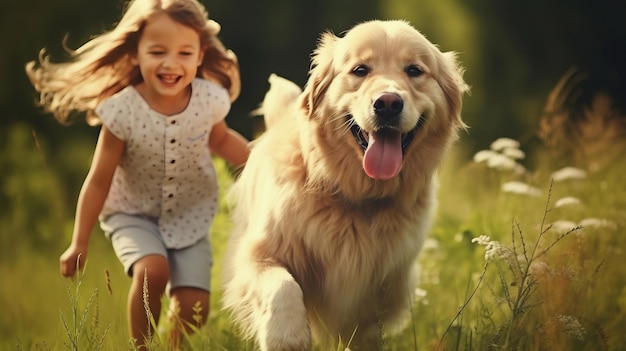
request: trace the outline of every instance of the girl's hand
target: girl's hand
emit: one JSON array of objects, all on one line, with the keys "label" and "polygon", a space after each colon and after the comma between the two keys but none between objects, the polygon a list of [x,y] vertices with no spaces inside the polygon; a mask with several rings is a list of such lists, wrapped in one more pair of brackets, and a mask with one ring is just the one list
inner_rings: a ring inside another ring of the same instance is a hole
[{"label": "girl's hand", "polygon": [[87,254],[87,247],[80,247],[72,244],[60,257],[60,270],[61,274],[65,277],[74,277],[76,273],[77,269],[83,269]]},{"label": "girl's hand", "polygon": [[78,269],[82,269],[86,260],[88,242],[92,229],[97,221],[98,215],[101,211],[110,188],[114,173],[125,148],[125,143],[103,126],[101,130],[90,169],[79,195],[71,246],[60,256],[60,273],[66,277],[73,277]]}]

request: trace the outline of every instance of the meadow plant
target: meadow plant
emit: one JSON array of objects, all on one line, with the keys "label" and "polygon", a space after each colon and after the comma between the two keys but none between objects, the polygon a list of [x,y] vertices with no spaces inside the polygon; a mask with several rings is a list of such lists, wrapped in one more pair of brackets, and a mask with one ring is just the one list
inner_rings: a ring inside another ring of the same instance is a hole
[{"label": "meadow plant", "polygon": [[[490,264],[496,267],[496,286],[488,286],[492,298],[482,306],[481,316],[490,320],[491,329],[475,330],[470,333],[477,333],[478,339],[486,337],[487,341],[479,341],[479,349],[493,350],[534,349],[534,340],[527,328],[530,311],[547,302],[535,295],[540,288],[541,275],[546,275],[551,269],[543,258],[558,243],[566,237],[582,229],[582,227],[574,225],[551,240],[546,242],[545,235],[552,230],[552,225],[547,223],[548,214],[554,210],[550,205],[553,181],[550,186],[537,238],[529,243],[519,223],[514,220],[512,224],[510,247],[484,234],[471,239],[471,243],[484,246],[484,268],[475,287],[471,292],[441,337],[440,345],[447,345],[444,340],[449,332],[466,311],[471,301],[479,292],[479,287],[484,283]],[[584,338],[585,330],[574,316],[559,315],[553,320],[543,321],[533,320],[535,327],[544,329],[553,325],[555,330],[563,331],[576,339]],[[472,336],[468,337],[467,345],[462,345],[458,334],[455,349],[472,349]],[[504,306],[504,312],[500,311],[500,306]],[[529,196],[537,196],[534,194],[524,193]]]},{"label": "meadow plant", "polygon": [[517,161],[525,158],[525,153],[519,149],[520,145],[518,141],[508,138],[500,138],[491,143],[489,150],[482,150],[476,153],[473,158],[474,162],[479,163],[485,163],[490,168],[498,170],[505,170],[512,171],[516,174],[520,175],[526,172],[526,168]]},{"label": "meadow plant", "polygon": [[[71,320],[69,321],[61,314],[61,318],[68,340],[68,348],[74,351],[82,349],[98,351],[102,349],[103,344],[109,328],[108,327],[100,332],[100,324],[98,298],[98,289],[94,289],[85,307],[81,311],[80,300],[81,288],[85,272],[86,263],[82,270],[79,270],[77,276],[73,292],[68,282],[65,283],[68,297],[70,302],[70,312]],[[77,267],[80,267],[80,255],[77,260]],[[91,324],[87,321],[91,313]]]},{"label": "meadow plant", "polygon": [[[385,326],[381,324],[381,342],[374,349],[389,351],[425,350],[449,351],[492,350],[568,350],[576,351],[621,350],[626,343],[623,327],[626,323],[626,297],[624,255],[624,240],[618,231],[623,225],[626,193],[619,168],[598,181],[598,175],[569,166],[553,172],[544,168],[536,172],[522,165],[525,154],[512,139],[502,138],[462,168],[449,173],[442,171],[441,206],[432,235],[426,242],[419,261],[421,267],[410,326],[399,335],[385,336]],[[70,311],[61,314],[60,327],[68,337],[51,343],[28,340],[24,334],[17,341],[17,350],[138,350],[134,343],[116,321],[123,309],[115,304],[117,296],[111,288],[129,283],[121,272],[105,270],[106,286],[101,297],[96,289],[84,305],[79,296],[92,288],[83,268],[72,283],[66,282],[66,294],[48,302],[53,305],[61,305],[65,295],[70,300]],[[193,351],[218,350],[254,350],[254,345],[245,340],[240,340],[217,302],[213,302],[209,321],[200,329],[193,324],[194,335],[183,335],[183,349]],[[222,203],[211,234],[215,242],[214,301],[220,301],[220,261],[231,225],[226,202]],[[35,266],[25,260],[0,272],[16,277],[23,276],[34,268],[42,272],[32,277],[36,287],[51,285],[44,279],[58,273],[53,266]],[[162,322],[145,348],[149,351],[169,350],[166,332],[172,320],[161,315]],[[91,250],[92,269],[98,262],[108,268],[109,248],[105,242]],[[7,305],[8,317],[19,315],[30,325],[42,313],[28,313],[17,303]],[[222,186],[226,189],[232,180],[222,163],[217,163]],[[339,340],[333,351],[350,350],[350,340]],[[496,153],[496,158],[513,167],[494,167],[498,162],[489,164],[488,158]],[[503,185],[516,181],[520,191],[507,191]],[[109,299],[105,309],[97,302],[105,296]],[[550,180],[547,191],[536,185]],[[7,289],[0,289],[0,297],[6,296]],[[41,338],[38,332],[29,338]],[[34,299],[25,293],[23,299]]]},{"label": "meadow plant", "polygon": [[501,190],[506,193],[510,193],[527,195],[529,196],[538,197],[542,195],[541,190],[526,183],[519,181],[509,181],[501,185]]},{"label": "meadow plant", "polygon": [[147,328],[148,334],[146,337],[147,341],[152,339],[152,330],[156,328],[156,322],[150,308],[149,303],[149,293],[148,286],[147,271],[147,267],[144,271],[143,284],[142,288],[143,296],[144,309],[147,317],[148,324]]},{"label": "meadow plant", "polygon": [[585,179],[587,175],[586,171],[575,167],[565,167],[555,171],[551,175],[551,179],[556,182],[560,182],[572,179]]},{"label": "meadow plant", "polygon": [[578,205],[582,205],[582,204],[581,200],[575,197],[570,196],[566,196],[555,201],[554,207],[557,208],[567,206]]},{"label": "meadow plant", "polygon": [[[586,198],[566,193],[552,204],[555,188],[561,192],[573,191],[589,196],[586,171],[573,167],[566,167],[550,173],[550,183],[544,209],[536,233],[525,233],[519,221],[512,219],[510,241],[508,245],[496,231],[497,240],[487,235],[476,235],[467,241],[484,247],[484,269],[473,289],[469,289],[465,299],[437,345],[436,350],[607,350],[613,345],[619,345],[621,339],[614,332],[610,338],[605,331],[614,325],[614,320],[624,320],[618,316],[610,316],[610,323],[604,323],[592,306],[597,304],[606,305],[605,298],[596,299],[604,293],[602,284],[608,282],[612,285],[617,283],[599,273],[605,268],[604,259],[596,253],[616,251],[603,246],[602,242],[617,241],[612,237],[589,236],[593,233],[610,232],[620,227],[615,221],[597,216],[589,216]],[[479,151],[474,157],[474,165],[484,165],[489,177],[500,182],[500,195],[492,196],[491,201],[498,201],[494,215],[505,209],[501,205],[515,205],[526,215],[544,191],[526,181],[531,180],[537,183],[541,172],[533,172],[518,163],[525,155],[515,140],[503,138],[493,142],[490,149]],[[497,227],[491,225],[483,228],[490,232]],[[465,235],[456,235],[457,241],[464,241]],[[492,177],[494,171],[500,173],[499,177]],[[558,219],[551,221],[558,211]],[[474,229],[463,232],[473,234]],[[493,216],[490,222],[499,217]],[[473,168],[474,173],[481,170]]]}]

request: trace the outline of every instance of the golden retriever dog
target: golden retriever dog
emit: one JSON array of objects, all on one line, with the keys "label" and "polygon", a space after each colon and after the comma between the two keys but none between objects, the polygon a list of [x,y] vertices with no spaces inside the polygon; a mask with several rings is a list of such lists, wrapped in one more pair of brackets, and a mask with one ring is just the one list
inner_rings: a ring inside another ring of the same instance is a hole
[{"label": "golden retriever dog", "polygon": [[359,23],[342,37],[324,33],[314,53],[309,78],[303,91],[292,82],[274,75],[270,76],[270,88],[261,107],[268,128],[254,143],[248,163],[232,188],[234,228],[225,257],[225,288],[223,302],[246,337],[254,339],[261,350],[311,350],[314,340],[325,346],[349,345],[351,350],[379,349],[382,327],[387,333],[402,327],[411,312],[411,295],[415,288],[415,262],[431,225],[435,206],[436,170],[444,154],[464,125],[460,117],[463,93],[467,90],[454,52],[443,53],[406,21],[375,21]]}]

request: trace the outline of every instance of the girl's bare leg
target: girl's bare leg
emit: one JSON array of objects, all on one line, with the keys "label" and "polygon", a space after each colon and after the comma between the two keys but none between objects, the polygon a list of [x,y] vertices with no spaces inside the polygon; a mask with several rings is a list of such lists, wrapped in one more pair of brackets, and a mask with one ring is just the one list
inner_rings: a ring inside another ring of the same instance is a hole
[{"label": "girl's bare leg", "polygon": [[174,350],[178,348],[180,344],[182,336],[191,334],[195,330],[192,328],[200,328],[205,324],[209,313],[209,307],[210,293],[203,289],[188,287],[180,287],[171,290],[170,294],[171,312],[171,316],[173,320],[173,326],[170,336],[171,344]]},{"label": "girl's bare leg", "polygon": [[148,336],[154,335],[154,329],[148,318],[148,312],[145,307],[144,300],[144,276],[147,283],[147,293],[146,298],[150,312],[156,323],[158,323],[161,310],[161,299],[165,291],[166,286],[169,280],[169,264],[165,257],[158,255],[148,255],[137,261],[133,266],[133,274],[132,281],[128,297],[128,320],[131,337],[135,339],[135,341],[140,349],[146,343]]}]

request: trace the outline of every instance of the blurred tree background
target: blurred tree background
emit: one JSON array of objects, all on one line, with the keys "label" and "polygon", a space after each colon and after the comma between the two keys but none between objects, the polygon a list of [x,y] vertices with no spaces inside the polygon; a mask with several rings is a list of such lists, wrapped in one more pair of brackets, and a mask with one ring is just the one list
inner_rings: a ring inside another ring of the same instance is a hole
[{"label": "blurred tree background", "polygon": [[[401,18],[409,21],[444,51],[457,51],[466,69],[465,79],[473,90],[465,99],[464,119],[472,128],[462,136],[461,147],[470,155],[498,137],[508,136],[529,144],[536,141],[536,128],[549,92],[570,67],[580,67],[623,86],[626,57],[626,1],[616,0],[365,0],[269,1],[239,0],[221,1],[203,0],[211,17],[222,24],[221,40],[239,56],[242,76],[242,94],[233,106],[227,123],[251,139],[260,123],[248,113],[257,107],[268,87],[267,77],[274,72],[303,85],[306,81],[310,55],[321,32],[329,29],[337,34],[364,20]],[[4,0],[0,20],[0,119],[0,243],[4,249],[24,240],[36,245],[64,245],[70,232],[66,227],[71,220],[77,193],[88,168],[98,129],[89,127],[80,118],[70,126],[60,126],[52,116],[45,115],[35,104],[37,97],[24,72],[24,63],[36,59],[40,48],[47,48],[55,61],[65,59],[62,42],[66,35],[69,48],[76,48],[94,35],[110,29],[118,19],[124,6],[123,0]],[[37,223],[60,223],[58,228],[43,227]],[[42,192],[54,197],[53,203],[41,197]],[[18,228],[32,233],[14,233]]]}]

